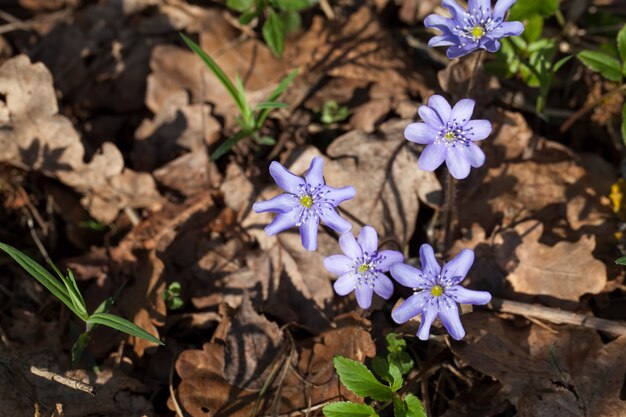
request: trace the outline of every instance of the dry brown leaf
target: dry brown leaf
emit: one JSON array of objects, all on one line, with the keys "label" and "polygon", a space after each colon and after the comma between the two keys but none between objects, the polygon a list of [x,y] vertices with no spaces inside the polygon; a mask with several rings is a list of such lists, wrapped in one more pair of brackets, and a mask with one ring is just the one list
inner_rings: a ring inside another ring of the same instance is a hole
[{"label": "dry brown leaf", "polygon": [[513,231],[508,231],[496,237],[495,242],[502,245],[505,241],[514,242],[520,244],[513,251],[500,249],[497,253],[498,262],[503,269],[510,272],[506,278],[516,292],[535,295],[548,295],[562,300],[577,301],[584,294],[589,293],[596,294],[603,290],[607,280],[607,274],[605,264],[594,258],[593,253],[596,245],[594,236],[582,236],[578,242],[570,242],[562,241],[553,246],[548,246],[539,242],[543,232],[543,224],[532,220],[517,225]]},{"label": "dry brown leaf", "polygon": [[44,174],[58,180],[84,195],[81,201],[92,217],[104,223],[111,223],[122,208],[142,208],[159,209],[161,202],[154,181],[150,175],[137,173],[125,168],[123,158],[119,150],[111,143],[104,143],[100,152],[95,155],[90,163],[84,163],[85,152],[81,139],[69,120],[58,113],[57,103],[50,73],[41,63],[32,64],[27,56],[21,55],[4,63],[0,68],[0,92],[5,96],[8,119],[3,120],[0,132],[0,161],[5,161],[26,169],[40,171]]},{"label": "dry brown leaf", "polygon": [[[622,337],[604,345],[597,332],[587,329],[558,326],[557,333],[535,325],[524,328],[516,328],[508,322],[486,313],[478,313],[469,316],[463,321],[468,333],[464,341],[452,345],[453,352],[472,367],[500,381],[503,385],[503,391],[516,406],[520,417],[554,416],[565,417],[593,416],[618,417],[626,415],[626,402],[620,399],[626,368],[626,338]],[[550,359],[552,348],[561,373]]]},{"label": "dry brown leaf", "polygon": [[[230,383],[241,388],[254,389],[261,389],[266,378],[269,365],[275,360],[280,347],[283,342],[282,332],[277,325],[255,311],[249,298],[245,295],[242,303],[228,324],[224,319],[221,323],[222,326],[227,325],[228,329],[226,333],[225,348],[225,360],[224,377]],[[215,333],[221,333],[217,329]]]},{"label": "dry brown leaf", "polygon": [[209,160],[208,154],[206,148],[202,148],[197,150],[183,155],[154,171],[153,174],[156,180],[159,184],[184,196],[190,198],[197,197],[207,190],[218,188],[222,182],[222,177],[216,165]]},{"label": "dry brown leaf", "polygon": [[134,167],[142,171],[150,171],[174,159],[185,151],[196,151],[204,149],[217,141],[221,134],[221,125],[211,114],[209,106],[201,104],[190,104],[187,91],[178,91],[169,96],[152,120],[145,119],[135,132],[135,143],[132,156]]}]

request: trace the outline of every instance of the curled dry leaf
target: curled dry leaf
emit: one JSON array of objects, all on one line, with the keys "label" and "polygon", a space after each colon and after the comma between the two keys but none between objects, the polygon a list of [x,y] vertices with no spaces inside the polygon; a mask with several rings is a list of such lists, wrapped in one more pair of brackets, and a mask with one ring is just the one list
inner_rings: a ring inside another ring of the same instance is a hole
[{"label": "curled dry leaf", "polygon": [[7,162],[26,169],[39,171],[48,176],[56,179],[84,195],[81,201],[92,217],[104,223],[112,222],[120,210],[127,207],[158,209],[162,203],[151,175],[137,173],[125,168],[122,154],[112,143],[104,143],[100,152],[95,155],[90,163],[84,163],[85,150],[78,134],[68,119],[59,114],[50,72],[40,63],[32,64],[27,56],[20,55],[4,63],[0,68],[0,91],[6,98],[7,117],[3,117],[0,133],[0,161]]},{"label": "curled dry leaf", "polygon": [[[224,377],[231,384],[241,388],[256,389],[261,389],[271,369],[270,365],[276,360],[279,349],[283,342],[282,332],[277,325],[255,311],[249,298],[245,294],[242,303],[230,321],[222,320],[219,326],[227,326],[225,345],[225,358]],[[218,328],[215,333],[219,334],[221,332]]]},{"label": "curled dry leaf", "polygon": [[548,295],[562,300],[577,301],[584,294],[589,293],[596,294],[603,290],[607,281],[607,272],[604,263],[594,258],[593,253],[596,245],[594,236],[582,236],[578,242],[570,242],[562,241],[553,246],[549,246],[539,242],[543,231],[543,224],[530,220],[517,225],[513,231],[506,231],[494,239],[498,245],[507,241],[520,243],[513,251],[500,250],[498,254],[498,261],[503,269],[510,272],[506,278],[516,292],[535,295]]},{"label": "curled dry leaf", "polygon": [[626,401],[619,399],[626,371],[626,337],[621,337],[605,344],[597,332],[587,329],[558,326],[556,332],[533,324],[524,328],[514,327],[511,323],[486,313],[477,313],[466,317],[464,324],[467,330],[467,335],[463,342],[452,344],[452,350],[457,356],[474,368],[494,378],[503,384],[502,390],[512,403],[516,405],[520,417],[552,416],[567,417],[589,416],[618,417],[626,415]]}]

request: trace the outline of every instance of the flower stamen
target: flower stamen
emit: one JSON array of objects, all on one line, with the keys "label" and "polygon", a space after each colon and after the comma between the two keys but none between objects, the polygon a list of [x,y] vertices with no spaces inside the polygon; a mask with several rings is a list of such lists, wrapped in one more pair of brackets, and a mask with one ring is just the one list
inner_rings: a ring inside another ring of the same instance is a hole
[{"label": "flower stamen", "polygon": [[439,297],[444,294],[443,293],[444,291],[442,286],[439,285],[435,285],[431,287],[431,294],[436,297]]},{"label": "flower stamen", "polygon": [[472,36],[477,40],[481,39],[485,34],[486,33],[485,29],[481,26],[475,26],[471,31]]},{"label": "flower stamen", "polygon": [[313,202],[314,202],[312,197],[308,195],[305,195],[300,198],[300,204],[306,208],[309,209],[313,206]]}]

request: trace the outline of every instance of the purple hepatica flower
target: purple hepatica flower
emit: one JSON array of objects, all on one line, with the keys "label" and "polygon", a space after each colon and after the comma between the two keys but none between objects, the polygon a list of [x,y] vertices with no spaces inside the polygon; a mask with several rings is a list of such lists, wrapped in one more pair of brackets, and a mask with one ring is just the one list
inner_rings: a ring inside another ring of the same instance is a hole
[{"label": "purple hepatica flower", "polygon": [[405,264],[396,264],[391,267],[391,276],[401,284],[414,290],[414,294],[392,312],[392,318],[398,323],[404,323],[421,312],[422,316],[420,327],[417,336],[422,340],[428,340],[431,325],[437,316],[454,339],[459,340],[463,338],[465,333],[460,320],[458,308],[456,303],[485,305],[492,299],[490,293],[482,291],[472,291],[458,284],[464,279],[474,260],[474,252],[466,248],[442,268],[435,258],[432,246],[425,244],[420,247],[420,257],[422,265],[422,271]]},{"label": "purple hepatica flower", "polygon": [[340,295],[346,295],[354,290],[358,304],[362,309],[367,309],[371,306],[372,296],[374,292],[385,299],[389,299],[393,293],[393,283],[384,273],[388,271],[393,264],[403,262],[404,258],[401,252],[390,250],[385,250],[378,252],[378,238],[375,229],[371,226],[364,226],[361,230],[357,241],[351,233],[343,234],[339,239],[339,243],[345,255],[333,255],[324,259],[325,268],[332,273],[340,276],[334,284],[335,291]]},{"label": "purple hepatica flower", "polygon": [[278,162],[274,161],[270,165],[269,171],[279,187],[287,192],[268,200],[255,203],[253,207],[255,212],[275,212],[279,214],[264,230],[270,236],[295,226],[299,226],[303,245],[307,250],[314,251],[317,247],[317,233],[320,220],[341,235],[351,230],[351,224],[337,213],[336,208],[340,203],[355,197],[355,189],[350,186],[339,188],[335,188],[325,185],[323,174],[323,159],[319,157],[314,157],[309,168],[303,178],[294,175]]},{"label": "purple hepatica flower", "polygon": [[475,106],[475,101],[471,99],[461,99],[452,109],[448,102],[440,95],[432,95],[428,102],[428,106],[420,106],[418,113],[425,123],[412,123],[407,126],[404,133],[407,140],[420,144],[427,144],[420,157],[418,163],[421,169],[427,171],[433,171],[445,161],[448,168],[453,177],[460,179],[466,178],[470,171],[470,166],[476,168],[482,166],[485,160],[485,156],[481,149],[473,142],[487,138],[492,130],[492,124],[487,120],[470,120]]},{"label": "purple hepatica flower", "polygon": [[467,11],[457,4],[455,0],[443,0],[442,5],[450,11],[452,18],[447,18],[434,14],[427,16],[423,23],[426,27],[438,29],[443,33],[434,37],[428,42],[429,47],[444,46],[451,46],[447,51],[447,56],[452,59],[465,55],[480,48],[485,49],[490,52],[497,52],[500,48],[499,38],[520,35],[524,30],[523,24],[517,21],[511,22],[504,22],[505,15],[516,0],[498,0],[492,12],[490,0],[470,0]]}]

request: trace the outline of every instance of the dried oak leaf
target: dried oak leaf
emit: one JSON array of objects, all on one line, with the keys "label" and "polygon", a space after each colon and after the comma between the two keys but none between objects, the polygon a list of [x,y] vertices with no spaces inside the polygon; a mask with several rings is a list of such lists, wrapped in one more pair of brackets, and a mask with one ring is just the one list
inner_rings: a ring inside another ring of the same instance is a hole
[{"label": "dried oak leaf", "polygon": [[40,63],[32,64],[27,56],[20,55],[4,63],[0,68],[0,93],[6,97],[7,118],[3,120],[0,132],[0,161],[11,163],[22,168],[39,171],[45,175],[56,179],[84,195],[81,201],[92,217],[104,223],[109,223],[114,220],[120,210],[126,207],[159,209],[161,202],[154,181],[150,175],[137,173],[125,168],[122,155],[115,145],[107,142],[88,164],[84,162],[85,151],[78,133],[67,118],[59,114],[50,72]]},{"label": "dried oak leaf", "polygon": [[605,344],[596,332],[588,329],[558,326],[556,331],[534,325],[524,328],[515,327],[508,322],[487,313],[476,313],[463,320],[468,334],[463,342],[453,343],[452,348],[455,355],[474,368],[494,378],[503,384],[503,391],[516,407],[520,417],[552,416],[567,417],[589,416],[620,417],[626,415],[626,401],[619,399],[626,371],[626,337],[621,337]]},{"label": "dried oak leaf", "polygon": [[222,320],[219,326],[228,328],[225,330],[216,330],[216,334],[226,332],[225,343],[225,358],[224,377],[230,383],[243,389],[261,389],[271,368],[269,366],[274,360],[283,342],[283,334],[277,325],[255,311],[249,298],[244,296],[243,301],[230,320]]},{"label": "dried oak leaf", "polygon": [[594,258],[593,253],[596,245],[594,236],[583,236],[576,242],[560,241],[553,246],[549,246],[539,242],[543,232],[543,225],[536,221],[530,220],[519,224],[511,231],[507,231],[496,237],[495,244],[502,244],[506,241],[516,241],[520,243],[511,253],[512,246],[502,245],[500,250],[496,254],[500,267],[509,272],[506,278],[516,292],[535,295],[548,295],[562,300],[577,301],[584,294],[588,293],[597,294],[603,290],[607,281],[607,272],[604,263]]}]

